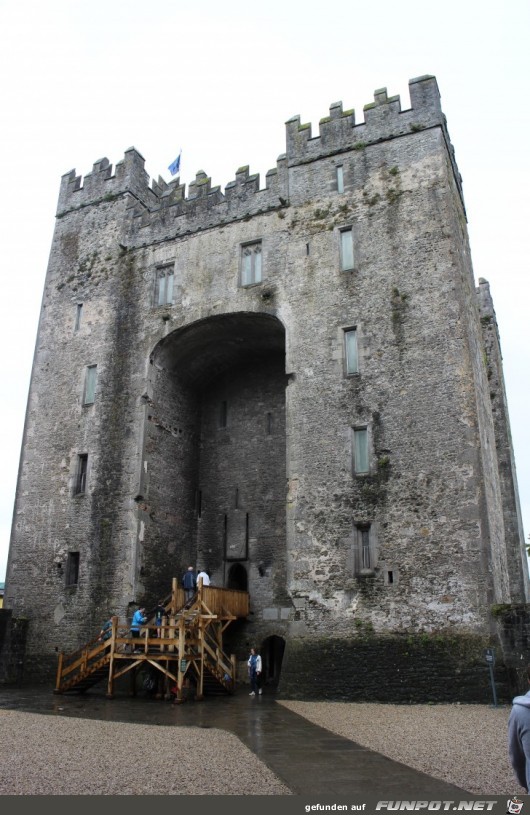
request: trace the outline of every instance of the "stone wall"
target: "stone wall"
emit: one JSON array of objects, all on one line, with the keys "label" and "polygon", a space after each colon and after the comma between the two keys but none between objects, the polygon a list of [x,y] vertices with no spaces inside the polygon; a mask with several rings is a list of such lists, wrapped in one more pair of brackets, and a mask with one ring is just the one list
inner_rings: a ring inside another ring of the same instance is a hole
[{"label": "stone wall", "polygon": [[[398,704],[421,703],[470,703],[493,704],[493,696],[489,669],[484,657],[484,648],[490,645],[488,640],[471,635],[467,637],[400,635],[375,637],[369,632],[361,633],[358,637],[343,641],[330,638],[288,644],[283,662],[282,674],[278,691],[280,698],[374,702]],[[509,702],[512,695],[506,669],[499,661],[495,667],[495,690],[498,703]]]}]

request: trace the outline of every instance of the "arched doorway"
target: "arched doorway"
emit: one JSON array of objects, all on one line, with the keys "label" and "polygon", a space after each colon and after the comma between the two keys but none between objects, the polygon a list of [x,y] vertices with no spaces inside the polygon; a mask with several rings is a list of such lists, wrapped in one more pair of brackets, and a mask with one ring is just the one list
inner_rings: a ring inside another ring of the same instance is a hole
[{"label": "arched doorway", "polygon": [[273,635],[266,638],[263,642],[260,651],[262,659],[262,667],[265,683],[273,687],[277,687],[280,678],[282,661],[285,648],[285,640],[281,636]]},{"label": "arched doorway", "polygon": [[246,591],[248,590],[248,576],[245,567],[239,563],[235,563],[230,566],[227,577],[226,588],[237,590]]},{"label": "arched doorway", "polygon": [[145,507],[142,549],[143,582],[147,594],[162,597],[167,590],[168,575],[180,575],[189,563],[203,563],[211,574],[213,585],[230,586],[249,591],[256,613],[270,604],[270,597],[285,597],[286,549],[285,485],[286,469],[285,394],[287,379],[285,368],[285,332],[281,321],[268,314],[242,312],[209,317],[174,331],[158,343],[151,356],[149,393],[145,394],[146,416],[142,478],[145,485],[137,499],[140,507]]}]

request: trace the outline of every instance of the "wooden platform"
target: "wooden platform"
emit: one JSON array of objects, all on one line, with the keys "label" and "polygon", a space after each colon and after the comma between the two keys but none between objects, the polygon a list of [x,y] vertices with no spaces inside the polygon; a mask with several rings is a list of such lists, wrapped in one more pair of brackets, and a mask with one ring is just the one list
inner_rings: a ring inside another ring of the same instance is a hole
[{"label": "wooden platform", "polygon": [[142,627],[139,637],[134,639],[129,636],[129,624],[113,616],[108,639],[95,638],[77,651],[69,655],[59,654],[59,659],[55,692],[82,691],[106,679],[108,697],[113,697],[115,679],[149,665],[156,676],[159,671],[165,695],[173,690],[178,700],[182,700],[185,686],[190,679],[196,689],[196,697],[202,699],[206,686],[229,693],[234,691],[236,680],[236,664],[234,655],[228,656],[223,649],[223,633],[233,620],[249,616],[249,596],[247,592],[208,586],[199,588],[193,599],[186,603],[184,591],[174,577],[171,593],[163,604],[167,613],[159,630],[152,620]]}]

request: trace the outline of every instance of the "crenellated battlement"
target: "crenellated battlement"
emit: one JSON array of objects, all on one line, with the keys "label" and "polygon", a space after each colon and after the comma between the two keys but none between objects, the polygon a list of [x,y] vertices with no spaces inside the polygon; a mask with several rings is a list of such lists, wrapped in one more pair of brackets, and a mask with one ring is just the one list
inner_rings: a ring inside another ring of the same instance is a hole
[{"label": "crenellated battlement", "polygon": [[387,139],[436,126],[446,126],[440,103],[440,95],[435,77],[423,76],[409,81],[411,108],[402,112],[400,96],[387,96],[387,88],[375,90],[373,102],[364,106],[364,122],[356,124],[354,110],[343,111],[342,102],[336,102],[330,106],[329,115],[319,121],[319,135],[313,137],[311,124],[302,124],[299,116],[292,117],[286,124],[287,150],[289,166],[323,157],[331,153],[355,149]]},{"label": "crenellated battlement", "polygon": [[[111,200],[125,192],[131,192],[147,206],[155,206],[159,196],[153,189],[149,190],[149,177],[144,167],[145,161],[142,155],[133,146],[125,152],[123,160],[116,164],[114,176],[112,172],[112,166],[106,157],[95,162],[92,169],[84,178],[77,176],[75,170],[70,171],[62,176],[57,212],[57,215],[62,215],[69,211],[105,200]],[[164,184],[163,180],[159,178],[159,184]]]},{"label": "crenellated battlement", "polygon": [[440,104],[440,96],[434,76],[423,76],[409,81],[411,108],[402,111],[400,96],[388,96],[386,88],[375,90],[374,101],[364,106],[364,121],[356,125],[355,110],[343,110],[342,102],[334,102],[329,109],[329,115],[319,120],[319,136],[313,136],[311,124],[302,123],[299,115],[286,121],[286,153],[279,156],[276,168],[267,171],[265,188],[261,190],[259,174],[251,174],[247,165],[237,169],[234,180],[227,183],[223,192],[220,186],[212,186],[211,178],[202,170],[198,171],[194,181],[190,182],[187,190],[178,177],[168,183],[161,177],[151,182],[144,168],[144,159],[135,148],[129,148],[113,172],[107,157],[94,162],[92,171],[83,179],[73,170],[63,176],[59,200],[58,215],[95,203],[112,200],[123,193],[132,193],[133,201],[128,204],[133,231],[153,225],[157,227],[182,216],[188,216],[173,232],[178,235],[197,227],[205,228],[232,219],[250,216],[286,205],[289,200],[288,168],[352,150],[360,150],[370,145],[437,126],[443,128],[459,186],[460,181]]}]

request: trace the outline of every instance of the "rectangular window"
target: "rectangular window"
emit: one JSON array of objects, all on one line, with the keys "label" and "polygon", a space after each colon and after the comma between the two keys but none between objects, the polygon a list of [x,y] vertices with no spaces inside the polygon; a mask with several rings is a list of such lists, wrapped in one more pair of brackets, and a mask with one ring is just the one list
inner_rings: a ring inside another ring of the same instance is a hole
[{"label": "rectangular window", "polygon": [[247,286],[262,282],[262,243],[260,241],[242,247],[241,266],[241,286]]},{"label": "rectangular window", "polygon": [[227,401],[223,401],[220,403],[219,418],[219,428],[227,428],[228,408]]},{"label": "rectangular window", "polygon": [[82,303],[78,303],[76,307],[76,313],[75,317],[74,330],[76,332],[80,330],[81,324],[83,305]]},{"label": "rectangular window", "polygon": [[157,269],[155,296],[155,306],[168,305],[173,304],[174,276],[174,272],[173,268]]},{"label": "rectangular window", "polygon": [[344,181],[343,166],[340,165],[336,167],[337,193],[344,193]]},{"label": "rectangular window", "polygon": [[377,563],[376,544],[373,526],[369,523],[355,524],[355,574],[359,577],[374,577]]},{"label": "rectangular window", "polygon": [[353,469],[355,474],[364,474],[369,472],[368,436],[368,431],[366,427],[362,428],[354,428],[353,434],[354,440],[354,465]]},{"label": "rectangular window", "polygon": [[74,495],[84,494],[86,492],[88,463],[88,454],[78,454],[77,468],[74,485]]},{"label": "rectangular window", "polygon": [[340,231],[340,251],[341,271],[349,271],[353,270],[354,266],[353,239],[353,231],[351,227],[350,228],[344,229]]},{"label": "rectangular window", "polygon": [[79,563],[80,557],[79,552],[68,552],[67,557],[65,575],[65,586],[73,586],[78,584],[79,576]]},{"label": "rectangular window", "polygon": [[370,532],[369,527],[363,527],[359,529],[360,537],[361,559],[361,569],[372,569],[370,546]]},{"label": "rectangular window", "polygon": [[357,330],[353,328],[354,329],[348,329],[344,331],[346,374],[349,375],[359,373],[358,347],[357,338]]},{"label": "rectangular window", "polygon": [[97,376],[97,365],[93,365],[86,368],[85,383],[83,404],[86,405],[93,404],[95,400],[95,395]]}]

